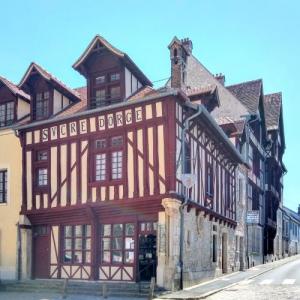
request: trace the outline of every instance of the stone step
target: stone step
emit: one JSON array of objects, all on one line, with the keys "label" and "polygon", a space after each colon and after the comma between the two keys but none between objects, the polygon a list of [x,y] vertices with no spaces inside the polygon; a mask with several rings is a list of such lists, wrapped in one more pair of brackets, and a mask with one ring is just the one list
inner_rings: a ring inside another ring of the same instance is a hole
[{"label": "stone step", "polygon": [[[101,282],[95,282],[73,281],[68,281],[67,294],[75,294],[88,295],[101,296],[104,283],[106,286],[107,294],[112,296],[141,297],[147,297],[149,293],[150,284],[147,282],[135,283],[113,282],[109,282],[105,283]],[[0,290],[10,292],[48,292],[60,294],[63,292],[64,280],[26,280],[28,281],[8,282],[0,282]],[[157,288],[155,292],[163,291],[163,289]]]}]

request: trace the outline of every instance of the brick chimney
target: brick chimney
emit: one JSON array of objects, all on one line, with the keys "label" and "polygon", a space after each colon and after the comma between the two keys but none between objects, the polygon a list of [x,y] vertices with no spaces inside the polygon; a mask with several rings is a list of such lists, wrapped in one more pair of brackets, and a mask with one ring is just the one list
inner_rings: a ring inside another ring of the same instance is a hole
[{"label": "brick chimney", "polygon": [[[174,37],[172,41],[168,47],[170,51],[171,67],[171,87],[174,88],[182,88],[185,86],[186,74],[186,69],[187,57],[192,49],[192,43],[189,39],[185,39],[180,41],[177,37]],[[186,46],[183,45],[185,44]]]},{"label": "brick chimney", "polygon": [[193,45],[192,41],[188,38],[185,38],[181,40],[181,42],[184,47],[189,54],[191,54],[193,49]]},{"label": "brick chimney", "polygon": [[225,86],[225,75],[221,73],[220,74],[216,74],[214,77],[224,86]]}]

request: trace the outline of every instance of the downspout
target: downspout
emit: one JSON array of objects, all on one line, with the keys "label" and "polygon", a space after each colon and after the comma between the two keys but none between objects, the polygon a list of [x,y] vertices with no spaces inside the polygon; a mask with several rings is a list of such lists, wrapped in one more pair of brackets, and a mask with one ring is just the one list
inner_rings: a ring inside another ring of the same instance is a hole
[{"label": "downspout", "polygon": [[[184,238],[184,208],[187,204],[188,200],[187,194],[183,192],[184,200],[179,209],[180,211],[180,249],[179,253],[180,275],[180,289],[183,289],[183,260]],[[186,156],[185,141],[185,136],[186,132],[189,128],[189,122],[200,115],[202,112],[202,107],[199,105],[196,113],[195,113],[189,117],[185,120],[181,135],[182,151],[182,157],[181,161],[182,165],[181,164],[182,170],[182,174],[185,174],[185,160]]]}]

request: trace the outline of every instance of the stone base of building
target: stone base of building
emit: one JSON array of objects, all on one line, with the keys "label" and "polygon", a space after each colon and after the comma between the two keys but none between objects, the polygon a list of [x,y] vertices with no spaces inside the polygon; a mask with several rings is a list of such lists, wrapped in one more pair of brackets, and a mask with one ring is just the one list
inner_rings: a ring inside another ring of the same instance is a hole
[{"label": "stone base of building", "polygon": [[17,278],[16,266],[0,266],[0,280],[16,280]]}]

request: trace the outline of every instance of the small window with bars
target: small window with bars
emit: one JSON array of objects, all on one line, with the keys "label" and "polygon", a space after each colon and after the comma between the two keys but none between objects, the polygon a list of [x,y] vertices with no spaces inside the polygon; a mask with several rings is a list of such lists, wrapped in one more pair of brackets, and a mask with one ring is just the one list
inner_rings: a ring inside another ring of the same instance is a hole
[{"label": "small window with bars", "polygon": [[0,203],[7,203],[7,193],[8,195],[7,186],[8,181],[7,176],[7,170],[0,170]]}]

